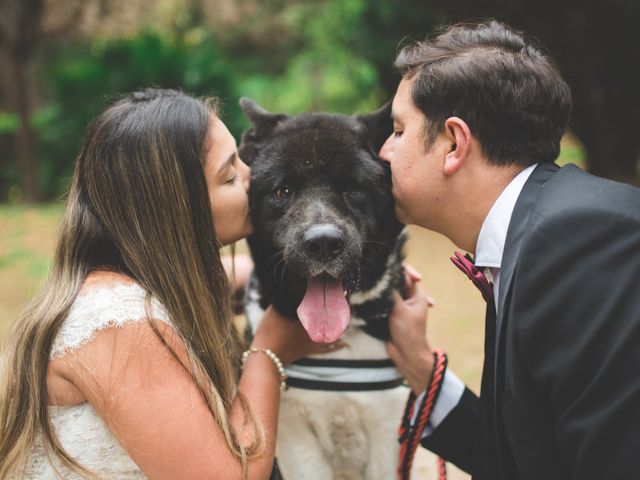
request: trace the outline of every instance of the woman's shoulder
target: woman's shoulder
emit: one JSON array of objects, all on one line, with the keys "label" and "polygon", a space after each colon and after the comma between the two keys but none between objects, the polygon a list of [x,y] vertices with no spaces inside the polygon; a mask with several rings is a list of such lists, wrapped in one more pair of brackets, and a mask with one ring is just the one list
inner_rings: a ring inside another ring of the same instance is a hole
[{"label": "woman's shoulder", "polygon": [[51,358],[61,357],[67,352],[78,348],[92,339],[101,330],[112,327],[122,327],[129,323],[151,318],[162,321],[171,325],[168,315],[163,305],[143,287],[132,278],[120,273],[104,271],[96,271],[87,276],[60,329],[52,347]]}]

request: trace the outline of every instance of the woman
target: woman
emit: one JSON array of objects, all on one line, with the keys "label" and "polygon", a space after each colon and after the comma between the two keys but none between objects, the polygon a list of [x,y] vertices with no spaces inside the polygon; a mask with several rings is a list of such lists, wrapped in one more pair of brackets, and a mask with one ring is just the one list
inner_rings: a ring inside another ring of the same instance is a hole
[{"label": "woman", "polygon": [[4,377],[0,389],[0,478],[182,478],[268,478],[272,465],[283,364],[323,348],[312,344],[298,322],[290,322],[269,309],[245,357],[246,362],[240,376],[241,341],[232,323],[229,288],[218,249],[251,233],[247,197],[249,170],[237,155],[235,142],[211,104],[171,90],[147,90],[133,94],[110,107],[92,123],[79,154],[50,277],[19,323],[3,362]]}]

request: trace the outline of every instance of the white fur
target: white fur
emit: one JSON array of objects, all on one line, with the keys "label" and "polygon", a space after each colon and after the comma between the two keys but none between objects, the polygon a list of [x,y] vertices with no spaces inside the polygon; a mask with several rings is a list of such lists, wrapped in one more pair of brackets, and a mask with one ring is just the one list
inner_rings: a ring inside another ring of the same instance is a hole
[{"label": "white fur", "polygon": [[287,480],[340,480],[379,480],[395,478],[398,453],[397,433],[408,391],[405,386],[389,390],[366,392],[328,392],[291,388],[282,395],[276,451],[278,461],[283,477]]},{"label": "white fur", "polygon": [[360,305],[369,301],[379,298],[383,291],[388,288],[391,277],[391,273],[390,266],[397,261],[396,255],[394,253],[389,256],[387,263],[387,268],[384,274],[376,284],[374,287],[367,291],[363,292],[355,292],[350,295],[349,302],[352,305]]},{"label": "white fur", "polygon": [[[321,391],[291,388],[281,395],[276,453],[281,472],[285,480],[387,480],[396,478],[399,448],[397,441],[397,432],[409,392],[407,387],[402,386],[391,389],[378,391],[352,392]],[[341,359],[384,359],[388,356],[383,342],[365,333],[358,326],[365,324],[361,319],[353,317],[342,339],[348,347],[315,357]],[[254,331],[262,315],[255,292],[249,292],[245,312]]]}]

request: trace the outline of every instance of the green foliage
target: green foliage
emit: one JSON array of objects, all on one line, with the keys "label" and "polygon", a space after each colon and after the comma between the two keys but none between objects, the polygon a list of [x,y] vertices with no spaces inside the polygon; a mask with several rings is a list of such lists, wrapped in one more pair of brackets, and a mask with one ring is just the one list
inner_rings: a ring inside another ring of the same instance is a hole
[{"label": "green foliage", "polygon": [[559,157],[556,161],[559,165],[563,166],[569,163],[575,164],[581,168],[586,169],[584,148],[576,140],[572,138],[565,137],[561,143],[561,149]]},{"label": "green foliage", "polygon": [[[232,71],[223,53],[204,28],[195,28],[169,35],[161,35],[155,32],[146,32],[136,37],[113,40],[96,40],[91,43],[69,45],[63,49],[53,49],[44,67],[46,83],[45,87],[50,96],[50,102],[34,114],[33,123],[39,135],[40,178],[48,197],[58,196],[67,189],[72,171],[72,165],[87,125],[104,107],[126,93],[146,87],[177,88],[198,96],[218,95],[227,101],[237,102]],[[225,120],[232,131],[239,132],[243,126],[239,110],[227,112]]]},{"label": "green foliage", "polygon": [[351,58],[339,52],[331,58],[327,58],[320,52],[305,52],[292,59],[285,72],[275,80],[257,75],[245,77],[238,85],[243,94],[257,100],[267,109],[292,113],[309,110],[318,110],[341,111],[349,114],[373,109],[380,103],[383,96],[378,86],[378,81],[375,69],[365,61]]},{"label": "green foliage", "polygon": [[[407,35],[413,39],[422,37],[438,17],[428,3],[402,0],[393,3],[382,0],[300,0],[291,2],[263,2],[252,18],[245,19],[223,35],[226,47],[241,56],[235,68],[241,72],[238,88],[243,94],[252,97],[268,109],[289,113],[311,110],[331,110],[349,114],[373,110],[393,96],[398,79],[392,64],[401,35]],[[258,39],[251,32],[260,31],[260,21],[269,23]],[[247,55],[248,46],[253,54]]]},{"label": "green foliage", "polygon": [[17,129],[19,121],[18,116],[12,113],[6,112],[0,112],[0,134],[10,133],[14,133]]},{"label": "green foliage", "polygon": [[[251,3],[243,17],[214,28],[205,24],[204,16],[188,1],[171,17],[171,21],[153,27],[136,36],[117,39],[94,38],[65,44],[49,42],[43,56],[46,60],[38,72],[46,102],[34,115],[32,121],[38,135],[39,176],[48,198],[56,197],[66,190],[71,176],[73,161],[88,123],[107,104],[130,91],[151,86],[180,89],[199,96],[219,96],[222,100],[224,121],[237,139],[248,123],[239,109],[237,100],[242,95],[251,97],[270,110],[291,114],[313,110],[335,111],[350,114],[374,110],[392,97],[399,79],[391,64],[399,47],[410,41],[422,38],[437,25],[448,22],[430,3],[411,0],[270,0]],[[14,162],[0,162],[0,201],[19,189],[19,174]],[[0,111],[0,149],[11,158],[14,152],[11,135],[17,127],[17,119],[11,114]],[[561,160],[579,161],[582,150],[569,146]]]},{"label": "green foliage", "polygon": [[[205,96],[216,95],[222,99],[224,120],[237,138],[248,124],[236,103],[240,95],[250,96],[271,110],[293,113],[309,110],[323,110],[353,113],[374,110],[390,97],[381,85],[376,56],[379,50],[389,53],[385,60],[390,63],[395,45],[396,32],[377,38],[374,30],[391,10],[385,2],[360,0],[328,0],[324,1],[269,2],[261,5],[261,16],[228,27],[227,36],[215,35],[210,28],[198,23],[196,15],[188,15],[170,29],[148,30],[134,37],[115,39],[94,38],[90,41],[77,40],[69,44],[50,44],[45,52],[41,75],[48,102],[34,114],[32,121],[38,136],[39,177],[47,198],[58,197],[67,189],[72,172],[73,162],[87,125],[106,105],[125,93],[150,86],[181,89],[193,94]],[[251,37],[254,25],[277,21],[279,38],[272,40],[268,27],[260,35]],[[20,183],[14,163],[8,163],[0,173],[11,186]],[[0,133],[14,131],[16,124],[12,115],[0,115]]]}]

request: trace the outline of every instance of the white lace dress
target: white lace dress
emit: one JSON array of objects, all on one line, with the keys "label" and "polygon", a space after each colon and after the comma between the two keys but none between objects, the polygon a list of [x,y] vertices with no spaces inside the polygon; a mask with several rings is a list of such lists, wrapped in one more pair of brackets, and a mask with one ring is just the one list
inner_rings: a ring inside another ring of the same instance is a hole
[{"label": "white lace dress", "polygon": [[[85,467],[96,473],[102,479],[142,479],[147,478],[116,440],[88,401],[74,406],[50,406],[49,411],[56,433],[65,451]],[[58,358],[92,340],[98,331],[110,327],[121,327],[127,323],[148,318],[145,308],[145,292],[138,284],[122,284],[98,287],[80,295],[75,301],[54,342],[50,359]],[[24,477],[30,479],[78,479],[82,478],[61,465],[56,459],[49,459],[44,448],[43,439],[38,438],[28,462]],[[171,324],[164,308],[156,299],[152,299],[150,315],[154,318]]]}]

